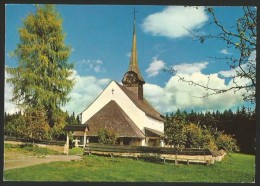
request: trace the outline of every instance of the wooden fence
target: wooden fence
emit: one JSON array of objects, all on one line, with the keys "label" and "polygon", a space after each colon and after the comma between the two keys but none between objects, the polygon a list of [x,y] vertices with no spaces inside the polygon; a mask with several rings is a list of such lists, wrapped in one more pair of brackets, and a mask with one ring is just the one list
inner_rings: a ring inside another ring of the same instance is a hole
[{"label": "wooden fence", "polygon": [[213,164],[214,162],[214,158],[213,160],[212,154],[209,149],[199,149],[189,148],[179,149],[173,148],[155,147],[137,146],[115,145],[90,144],[86,144],[85,148],[84,149],[84,155],[88,154],[107,155],[111,156],[111,157],[115,156],[130,157],[140,158],[145,157],[158,157],[164,161],[169,160],[173,160],[177,165],[179,161],[184,161],[188,164],[191,162],[200,163]]}]

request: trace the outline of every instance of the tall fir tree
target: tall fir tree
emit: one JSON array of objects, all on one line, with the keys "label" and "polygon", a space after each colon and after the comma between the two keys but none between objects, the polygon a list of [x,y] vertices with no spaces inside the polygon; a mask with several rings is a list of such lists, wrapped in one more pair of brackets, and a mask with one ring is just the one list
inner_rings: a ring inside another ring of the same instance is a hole
[{"label": "tall fir tree", "polygon": [[46,113],[46,121],[51,128],[64,125],[65,116],[60,107],[69,101],[68,95],[72,89],[74,84],[74,80],[70,78],[72,72],[70,69],[74,66],[67,61],[71,52],[71,48],[65,44],[65,34],[63,33],[62,20],[60,16],[53,5],[46,5],[42,6],[36,5],[36,12],[28,14],[28,15],[23,21],[23,26],[19,28],[20,42],[15,50],[10,55],[18,60],[18,67],[8,67],[7,72],[11,75],[6,81],[14,85],[13,94],[11,101],[15,102],[23,110],[34,108],[34,109],[43,108]]}]

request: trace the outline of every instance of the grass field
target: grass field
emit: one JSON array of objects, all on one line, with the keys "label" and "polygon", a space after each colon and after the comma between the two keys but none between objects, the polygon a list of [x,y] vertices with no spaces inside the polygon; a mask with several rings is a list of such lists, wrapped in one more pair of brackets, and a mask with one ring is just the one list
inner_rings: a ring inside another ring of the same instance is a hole
[{"label": "grass field", "polygon": [[31,144],[23,144],[19,145],[13,144],[5,144],[4,147],[5,151],[9,151],[10,152],[27,154],[32,155],[54,155],[63,154],[61,153],[56,151],[50,150],[51,149],[36,146],[32,147],[34,146]]},{"label": "grass field", "polygon": [[[156,163],[140,160],[135,160],[127,158],[114,158],[98,156],[84,156],[83,160],[67,162],[55,162],[28,167],[4,171],[4,180],[35,181],[91,181],[98,182],[102,181],[109,182],[125,182],[123,181],[132,182],[216,182],[220,183],[235,182],[253,182],[255,173],[254,169],[255,158],[254,156],[235,153],[228,156],[221,162],[216,162],[215,164],[208,166],[200,164],[192,164],[188,165],[184,164],[180,164],[176,165],[172,162],[160,163]],[[78,153],[80,149],[77,149],[73,152]]]}]

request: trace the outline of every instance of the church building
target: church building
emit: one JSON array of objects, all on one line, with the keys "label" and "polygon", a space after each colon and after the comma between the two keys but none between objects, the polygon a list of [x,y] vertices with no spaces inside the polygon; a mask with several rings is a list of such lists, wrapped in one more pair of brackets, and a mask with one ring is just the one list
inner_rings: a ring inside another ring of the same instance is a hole
[{"label": "church building", "polygon": [[118,144],[125,145],[148,146],[164,146],[164,120],[162,115],[152,107],[144,97],[143,88],[145,82],[140,72],[138,64],[136,31],[135,26],[135,15],[134,17],[132,47],[129,68],[127,72],[123,76],[121,84],[112,80],[110,83],[96,99],[80,114],[81,118],[81,125],[67,125],[64,130],[73,131],[73,136],[77,144],[84,146],[87,143],[98,143],[98,133],[102,128],[116,135],[118,140]]}]

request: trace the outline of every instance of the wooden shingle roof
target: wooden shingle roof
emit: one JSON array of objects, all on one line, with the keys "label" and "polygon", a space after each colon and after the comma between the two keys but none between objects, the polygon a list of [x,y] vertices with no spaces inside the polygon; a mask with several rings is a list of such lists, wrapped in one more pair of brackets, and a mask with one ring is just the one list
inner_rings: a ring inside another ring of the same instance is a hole
[{"label": "wooden shingle roof", "polygon": [[84,131],[74,131],[73,134],[73,136],[84,136]]},{"label": "wooden shingle roof", "polygon": [[145,112],[146,115],[152,118],[160,121],[164,121],[164,119],[163,119],[161,114],[153,108],[146,99],[139,99],[129,90],[124,86],[117,83],[118,85],[131,100],[136,106],[144,112]]},{"label": "wooden shingle roof", "polygon": [[130,137],[143,138],[145,137],[143,133],[141,131],[135,124],[113,99],[107,104],[95,114],[87,121],[86,120],[88,131],[86,132],[87,136],[97,136],[100,129],[105,129],[112,132],[118,136],[116,137]]},{"label": "wooden shingle roof", "polygon": [[86,124],[79,124],[77,125],[66,125],[64,128],[64,130],[69,131],[85,131],[85,130],[87,126]]}]

